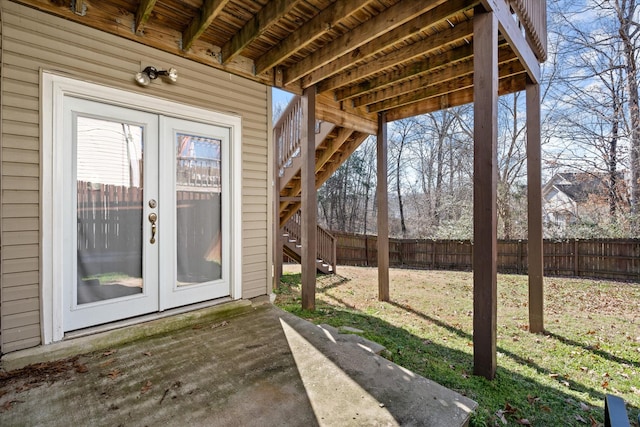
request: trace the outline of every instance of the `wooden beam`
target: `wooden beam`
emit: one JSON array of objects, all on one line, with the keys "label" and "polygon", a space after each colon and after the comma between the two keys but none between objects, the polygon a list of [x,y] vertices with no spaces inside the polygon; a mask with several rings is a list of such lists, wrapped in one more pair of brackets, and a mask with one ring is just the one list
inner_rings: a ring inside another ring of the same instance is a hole
[{"label": "wooden beam", "polygon": [[363,110],[356,110],[334,100],[326,95],[318,95],[317,100],[316,111],[317,119],[327,121],[336,125],[369,134],[376,134],[377,130],[377,122],[375,119],[375,114],[370,114]]},{"label": "wooden beam", "polygon": [[319,92],[324,92],[348,85],[356,81],[380,72],[384,70],[429,54],[437,51],[457,42],[471,38],[473,31],[473,21],[466,21],[451,28],[426,39],[420,41],[381,57],[371,62],[362,65],[342,74],[323,81],[318,84],[318,88]]},{"label": "wooden beam", "polygon": [[384,88],[395,85],[401,82],[427,73],[434,72],[439,69],[473,58],[473,48],[472,44],[467,44],[461,47],[449,50],[442,54],[437,54],[416,62],[413,62],[399,69],[393,69],[389,72],[382,75],[348,87],[342,87],[334,92],[335,99],[341,101],[365,95],[375,90],[384,90]]},{"label": "wooden beam", "polygon": [[360,0],[344,0],[334,2],[309,21],[289,35],[288,37],[269,50],[255,61],[256,67],[256,74],[261,74],[265,71],[279,64],[300,50],[304,48],[329,31],[338,23],[375,0],[362,1]]},{"label": "wooden beam", "polygon": [[[449,80],[467,75],[473,74],[473,61],[468,59],[464,61],[459,61],[445,67],[441,67],[428,73],[421,73],[416,78],[405,81],[400,81],[391,87],[386,87],[379,90],[369,92],[364,95],[353,98],[352,103],[354,107],[359,107],[381,102],[382,101],[419,90],[445,82]],[[499,49],[499,63],[504,64],[511,62],[516,58],[512,51],[507,45]],[[368,111],[376,111],[373,108]]]},{"label": "wooden beam", "polygon": [[388,211],[388,153],[387,130],[387,123],[384,111],[378,115],[377,152],[377,233],[378,271],[378,284],[379,292],[378,299],[381,301],[390,301],[389,282],[389,244]]},{"label": "wooden beam", "polygon": [[[459,106],[473,102],[474,98],[474,92],[473,88],[466,88],[435,97],[426,99],[416,103],[392,109],[387,111],[388,121],[393,121],[415,116],[429,113],[447,108]],[[526,83],[526,71],[520,74],[511,76],[499,80],[499,94],[502,95],[522,90],[524,90]]]},{"label": "wooden beam", "polygon": [[[339,57],[302,78],[302,87],[317,83],[352,66],[354,62],[366,60],[392,46],[410,38],[415,34],[428,29],[458,13],[472,9],[475,3],[467,0],[451,0],[432,9],[396,28],[382,34],[373,40],[359,47],[354,51]],[[327,89],[318,86],[319,93]]]},{"label": "wooden beam", "polygon": [[193,44],[219,15],[230,0],[205,0],[200,10],[199,15],[195,16],[187,28],[183,33],[182,42],[182,49],[185,51],[189,50]]},{"label": "wooden beam", "polygon": [[[390,109],[420,101],[420,100],[452,92],[469,87],[472,87],[474,82],[473,77],[473,70],[469,73],[463,74],[458,77],[446,79],[440,82],[435,75],[433,84],[429,84],[422,88],[416,87],[412,89],[408,93],[392,98],[373,103],[368,106],[368,112],[376,112]],[[501,67],[499,73],[499,77],[505,77],[520,73],[524,70],[520,62],[516,59]]]},{"label": "wooden beam", "polygon": [[225,64],[241,53],[248,45],[263,34],[268,28],[274,24],[299,4],[302,0],[277,0],[269,2],[256,14],[237,32],[233,36],[221,49],[222,63]]},{"label": "wooden beam", "polygon": [[303,116],[301,149],[302,163],[301,172],[302,196],[301,205],[302,209],[301,222],[301,241],[302,247],[301,252],[302,308],[308,310],[315,310],[316,265],[317,249],[317,194],[315,184],[315,105],[316,91],[314,86],[305,90],[302,98],[303,110]]},{"label": "wooden beam", "polygon": [[538,84],[530,83],[526,86],[527,151],[528,224],[528,272],[529,294],[529,331],[535,333],[540,333],[544,331],[543,298],[544,273],[542,207],[541,153],[540,106],[540,88]]},{"label": "wooden beam", "polygon": [[289,68],[285,74],[285,85],[290,84],[295,81],[341,56],[356,49],[364,44],[401,25],[428,10],[444,2],[446,0],[427,0],[423,1],[402,1],[389,8],[328,44]]},{"label": "wooden beam", "polygon": [[474,79],[474,146],[473,205],[474,242],[473,255],[474,304],[473,325],[474,362],[474,374],[490,379],[495,377],[496,365],[497,291],[497,211],[496,207],[497,193],[497,128],[498,64],[497,50],[498,38],[498,19],[494,13],[477,13],[474,17],[474,60],[475,64]]},{"label": "wooden beam", "polygon": [[486,10],[494,13],[498,19],[500,32],[505,37],[520,59],[528,74],[533,83],[541,83],[540,64],[531,47],[517,24],[513,18],[510,11],[510,7],[505,0],[481,0],[482,3]]},{"label": "wooden beam", "polygon": [[141,0],[136,12],[134,32],[140,35],[143,29],[150,17],[157,0]]}]

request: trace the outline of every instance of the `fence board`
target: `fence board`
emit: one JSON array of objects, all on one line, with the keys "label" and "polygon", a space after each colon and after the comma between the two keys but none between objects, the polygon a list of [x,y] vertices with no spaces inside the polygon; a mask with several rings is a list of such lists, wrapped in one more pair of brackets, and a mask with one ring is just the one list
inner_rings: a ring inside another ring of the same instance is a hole
[{"label": "fence board", "polygon": [[[602,239],[582,240],[574,239],[558,241],[544,240],[543,245],[545,274],[552,276],[568,276],[631,281],[640,282],[640,239]],[[397,239],[389,239],[390,267],[462,270],[470,271],[473,246],[472,241]],[[331,231],[337,240],[337,252],[338,264],[358,266],[377,266],[377,251],[376,236],[369,236]],[[527,274],[528,252],[527,240],[498,241],[498,271],[505,273]]]}]

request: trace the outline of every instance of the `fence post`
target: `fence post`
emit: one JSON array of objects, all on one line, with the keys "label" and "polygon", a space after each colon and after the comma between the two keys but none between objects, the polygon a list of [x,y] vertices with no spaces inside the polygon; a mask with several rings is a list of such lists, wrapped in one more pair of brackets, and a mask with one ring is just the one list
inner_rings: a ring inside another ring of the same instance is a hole
[{"label": "fence post", "polygon": [[575,276],[579,276],[579,239],[575,239],[574,242],[574,274]]},{"label": "fence post", "polygon": [[368,241],[368,237],[369,236],[365,235],[365,266],[369,267],[369,252]]},{"label": "fence post", "polygon": [[432,255],[433,261],[432,260],[433,269],[437,269],[437,256],[436,258],[437,252],[437,247],[438,241],[434,240],[433,243],[433,251]]}]

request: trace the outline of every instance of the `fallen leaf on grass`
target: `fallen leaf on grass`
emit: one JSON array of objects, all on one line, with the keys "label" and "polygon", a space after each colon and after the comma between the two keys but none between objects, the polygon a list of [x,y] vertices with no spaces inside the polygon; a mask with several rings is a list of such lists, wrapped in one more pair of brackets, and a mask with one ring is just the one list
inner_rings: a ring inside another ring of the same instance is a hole
[{"label": "fallen leaf on grass", "polygon": [[511,414],[513,414],[517,412],[517,408],[514,407],[507,402],[508,403],[505,403],[504,413]]},{"label": "fallen leaf on grass", "polygon": [[535,397],[530,395],[527,395],[527,399],[530,405],[531,403],[532,405],[540,400],[540,398],[539,397]]},{"label": "fallen leaf on grass", "polygon": [[608,381],[604,381],[601,385],[601,387],[606,389],[607,388],[609,387],[609,383]]},{"label": "fallen leaf on grass", "polygon": [[596,420],[592,417],[594,416],[589,416],[589,419],[591,423],[591,427],[600,427],[601,424]]},{"label": "fallen leaf on grass", "polygon": [[107,357],[116,353],[118,351],[115,349],[111,349],[113,350],[110,350],[103,352],[102,356],[105,357]]},{"label": "fallen leaf on grass", "polygon": [[523,419],[520,419],[516,420],[516,423],[522,425],[531,425],[530,421],[527,419],[521,418]]},{"label": "fallen leaf on grass", "polygon": [[507,421],[502,410],[498,410],[497,412],[496,410],[495,416],[505,425],[507,425]]},{"label": "fallen leaf on grass", "polygon": [[75,371],[78,373],[84,373],[88,372],[89,369],[88,369],[87,365],[78,363],[76,364],[75,365]]},{"label": "fallen leaf on grass", "polygon": [[588,423],[584,418],[579,415],[575,415],[575,419],[580,422],[585,424],[589,424]]},{"label": "fallen leaf on grass", "polygon": [[144,394],[150,390],[152,386],[152,382],[151,381],[147,381],[143,387],[141,389],[140,393],[143,394]]},{"label": "fallen leaf on grass", "polygon": [[583,402],[580,402],[580,406],[583,411],[590,411],[591,409],[591,407]]},{"label": "fallen leaf on grass", "polygon": [[118,369],[114,369],[108,373],[107,376],[111,379],[116,379],[121,373],[122,372]]},{"label": "fallen leaf on grass", "polygon": [[153,354],[150,352],[143,352],[143,355],[147,356],[151,356]]},{"label": "fallen leaf on grass", "polygon": [[546,405],[542,405],[541,407],[540,405],[540,409],[544,411],[549,413],[553,411],[551,409],[550,407]]}]

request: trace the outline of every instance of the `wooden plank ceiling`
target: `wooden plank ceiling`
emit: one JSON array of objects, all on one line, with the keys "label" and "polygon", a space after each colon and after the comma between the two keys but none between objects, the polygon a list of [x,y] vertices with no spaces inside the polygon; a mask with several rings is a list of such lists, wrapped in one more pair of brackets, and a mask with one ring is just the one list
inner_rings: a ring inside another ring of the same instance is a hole
[{"label": "wooden plank ceiling", "polygon": [[[375,114],[385,110],[390,121],[473,101],[473,17],[480,0],[136,0],[19,0],[22,3],[65,18],[236,74],[299,94],[306,87],[316,84],[319,94],[319,115],[333,115],[335,123],[374,131]],[[501,39],[499,49],[500,92],[507,93],[524,89],[526,78],[525,70],[509,45]]]}]

